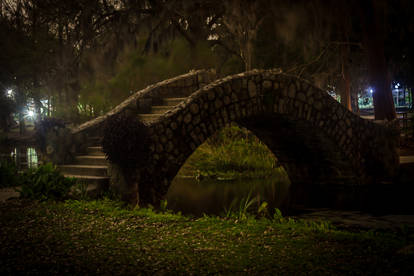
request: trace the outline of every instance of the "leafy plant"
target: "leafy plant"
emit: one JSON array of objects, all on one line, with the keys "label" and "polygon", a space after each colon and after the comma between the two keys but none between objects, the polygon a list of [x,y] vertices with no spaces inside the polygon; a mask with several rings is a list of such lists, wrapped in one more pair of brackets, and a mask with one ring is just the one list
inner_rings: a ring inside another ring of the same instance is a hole
[{"label": "leafy plant", "polygon": [[279,223],[282,223],[284,220],[282,213],[280,210],[281,209],[275,208],[275,211],[273,215],[273,220]]},{"label": "leafy plant", "polygon": [[229,207],[224,207],[224,217],[227,218],[231,218],[233,215],[233,211],[234,213],[233,209],[235,205],[236,201],[235,199],[230,203]]},{"label": "leafy plant", "polygon": [[251,210],[251,206],[255,203],[257,202],[257,198],[252,198],[251,195],[251,190],[247,196],[247,197],[241,199],[239,203],[239,206],[237,210],[234,209],[236,205],[239,200],[238,199],[234,199],[231,203],[228,208],[225,208],[225,214],[224,214],[226,218],[235,218],[238,220],[245,220],[249,217],[249,213]]},{"label": "leafy plant", "polygon": [[246,198],[242,199],[239,206],[238,214],[238,218],[241,220],[247,219],[249,210],[252,205],[257,202],[257,199],[255,198],[251,198],[251,193],[250,191]]},{"label": "leafy plant", "polygon": [[124,114],[119,115],[115,115],[107,119],[104,126],[104,134],[102,142],[103,150],[110,161],[124,168],[133,167],[143,164],[146,162],[149,151],[146,141],[148,139],[147,128],[136,116],[128,116]]},{"label": "leafy plant", "polygon": [[85,181],[78,179],[77,180],[76,178],[75,183],[73,186],[73,192],[75,197],[80,199],[83,200],[87,199],[88,197],[87,191],[88,185],[89,184]]},{"label": "leafy plant", "polygon": [[165,212],[167,211],[167,207],[168,203],[166,199],[165,200],[161,200],[160,205],[160,210],[161,212]]},{"label": "leafy plant", "polygon": [[257,212],[258,216],[264,217],[268,216],[268,203],[265,201],[263,201],[260,205]]},{"label": "leafy plant", "polygon": [[[309,229],[313,231],[320,232],[327,232],[331,231],[336,230],[336,228],[332,223],[331,221],[323,220],[301,220],[297,222],[298,226],[300,223],[304,224],[305,228]],[[368,236],[370,233],[371,232],[368,232]]]},{"label": "leafy plant", "polygon": [[23,174],[23,182],[20,189],[16,189],[20,192],[20,197],[40,200],[42,201],[50,199],[57,200],[65,198],[68,194],[72,186],[76,183],[76,179],[70,178],[65,178],[57,169],[53,164],[47,162],[47,164],[40,166],[36,169],[31,169],[27,171]]}]

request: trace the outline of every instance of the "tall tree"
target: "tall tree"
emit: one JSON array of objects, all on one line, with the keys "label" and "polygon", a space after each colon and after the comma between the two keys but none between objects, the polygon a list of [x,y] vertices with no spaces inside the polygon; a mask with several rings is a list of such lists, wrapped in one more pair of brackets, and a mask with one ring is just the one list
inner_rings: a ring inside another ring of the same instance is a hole
[{"label": "tall tree", "polygon": [[361,1],[362,17],[364,20],[363,28],[364,42],[368,59],[368,69],[369,79],[374,91],[373,95],[375,118],[377,120],[392,120],[396,118],[396,115],[391,88],[391,78],[387,59],[385,53],[385,39],[387,28],[387,21],[386,12],[388,4],[386,0],[372,0],[368,1]]}]

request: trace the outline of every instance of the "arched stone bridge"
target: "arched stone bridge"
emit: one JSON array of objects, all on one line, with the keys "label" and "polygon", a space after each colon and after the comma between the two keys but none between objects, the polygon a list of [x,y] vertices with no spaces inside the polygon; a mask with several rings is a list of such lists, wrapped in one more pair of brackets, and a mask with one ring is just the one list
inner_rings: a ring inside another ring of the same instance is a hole
[{"label": "arched stone bridge", "polygon": [[[394,122],[374,122],[363,119],[347,110],[325,92],[306,81],[290,75],[284,74],[277,70],[254,70],[210,82],[211,76],[190,88],[198,90],[188,96],[186,100],[154,121],[148,124],[150,156],[144,167],[135,168],[136,180],[117,188],[122,191],[124,197],[133,202],[139,198],[142,203],[156,203],[165,196],[171,182],[187,159],[205,140],[227,124],[234,122],[250,130],[266,144],[286,170],[291,181],[291,186],[298,198],[308,194],[318,194],[322,191],[347,189],[353,191],[358,191],[363,187],[391,179],[396,173],[399,163],[398,149],[399,141],[399,132]],[[96,127],[103,119],[98,119],[93,123],[89,123],[77,130],[78,135],[82,130]],[[198,71],[186,76],[186,79],[199,78],[207,71]],[[153,93],[154,89],[150,89],[141,95]],[[323,193],[328,197],[332,194]],[[114,174],[113,178],[120,177]]]}]

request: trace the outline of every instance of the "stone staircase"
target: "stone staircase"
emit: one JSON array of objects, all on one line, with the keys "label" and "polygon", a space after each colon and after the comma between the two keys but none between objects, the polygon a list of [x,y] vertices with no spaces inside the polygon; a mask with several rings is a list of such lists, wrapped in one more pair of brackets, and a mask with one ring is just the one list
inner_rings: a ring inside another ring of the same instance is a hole
[{"label": "stone staircase", "polygon": [[[87,184],[87,191],[88,195],[97,195],[101,192],[107,190],[109,186],[108,163],[100,145],[101,137],[93,137],[88,139],[89,144],[95,145],[87,147],[87,153],[85,154],[76,156],[73,164],[67,164],[58,166],[59,169],[65,177],[77,178],[82,184]],[[138,114],[139,119],[149,123],[156,120],[165,113],[173,108],[185,100],[185,96],[180,98],[163,98],[156,103],[159,105],[152,105],[148,113],[142,113]]]},{"label": "stone staircase", "polygon": [[179,104],[185,100],[187,98],[183,97],[179,97],[181,98],[164,98],[159,101],[158,105],[151,105],[151,110],[147,113],[142,113],[138,114],[139,119],[140,119],[145,122],[151,122],[157,120],[158,118],[169,110],[170,110],[175,106]]},{"label": "stone staircase", "polygon": [[99,194],[102,191],[106,190],[109,186],[108,167],[108,162],[100,146],[91,146],[87,148],[87,155],[82,155],[76,156],[74,164],[59,165],[58,167],[65,177],[69,177],[78,179],[82,184],[86,184],[87,188],[86,190],[89,195]]}]

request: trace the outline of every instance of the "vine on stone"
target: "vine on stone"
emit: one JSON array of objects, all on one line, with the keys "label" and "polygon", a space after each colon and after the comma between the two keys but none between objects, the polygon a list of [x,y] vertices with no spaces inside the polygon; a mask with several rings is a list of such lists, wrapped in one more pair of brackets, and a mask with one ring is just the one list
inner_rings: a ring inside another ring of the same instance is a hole
[{"label": "vine on stone", "polygon": [[144,165],[148,158],[149,150],[147,143],[148,139],[148,128],[135,116],[130,116],[123,114],[115,115],[107,119],[104,125],[104,134],[102,142],[103,150],[109,161],[125,168],[135,167]]}]

